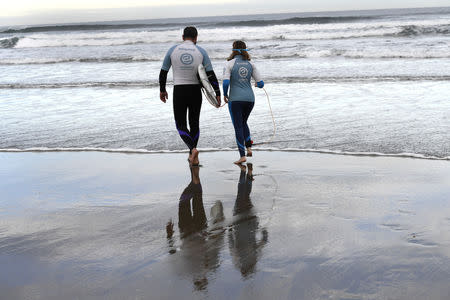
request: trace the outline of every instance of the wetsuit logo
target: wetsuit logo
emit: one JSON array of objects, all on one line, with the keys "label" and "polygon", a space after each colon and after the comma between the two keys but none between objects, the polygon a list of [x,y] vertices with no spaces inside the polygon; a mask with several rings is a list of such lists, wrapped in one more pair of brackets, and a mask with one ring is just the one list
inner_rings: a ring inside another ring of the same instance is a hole
[{"label": "wetsuit logo", "polygon": [[194,59],[192,55],[188,53],[185,53],[181,55],[180,59],[181,63],[183,63],[185,65],[189,65],[193,63]]},{"label": "wetsuit logo", "polygon": [[244,67],[240,67],[238,71],[239,72],[239,76],[243,78],[244,78],[248,76],[248,69]]}]

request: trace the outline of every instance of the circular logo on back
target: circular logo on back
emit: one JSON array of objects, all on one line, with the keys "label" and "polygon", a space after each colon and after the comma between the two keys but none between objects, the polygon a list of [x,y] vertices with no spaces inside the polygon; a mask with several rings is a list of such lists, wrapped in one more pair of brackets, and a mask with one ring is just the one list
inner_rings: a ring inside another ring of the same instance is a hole
[{"label": "circular logo on back", "polygon": [[244,67],[240,67],[238,71],[241,78],[242,76],[243,78],[248,76],[248,69]]},{"label": "circular logo on back", "polygon": [[193,63],[194,59],[192,55],[188,53],[185,53],[181,55],[180,60],[184,65],[189,65]]}]

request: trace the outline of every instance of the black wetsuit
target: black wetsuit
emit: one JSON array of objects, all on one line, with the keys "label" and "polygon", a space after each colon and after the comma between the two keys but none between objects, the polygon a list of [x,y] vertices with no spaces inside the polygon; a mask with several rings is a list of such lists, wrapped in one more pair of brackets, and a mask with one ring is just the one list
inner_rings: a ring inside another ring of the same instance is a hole
[{"label": "black wetsuit", "polygon": [[[174,114],[176,126],[180,136],[189,148],[191,150],[197,147],[200,132],[199,127],[199,119],[202,101],[201,88],[197,75],[197,71],[198,65],[203,64],[210,82],[214,88],[217,96],[220,96],[220,91],[218,81],[212,67],[211,62],[205,50],[191,42],[187,39],[184,43],[171,47],[167,53],[163,63],[159,77],[160,89],[161,92],[166,92],[167,74],[171,66],[173,69],[174,85],[173,104]],[[188,129],[186,117],[188,113],[189,125]]]}]

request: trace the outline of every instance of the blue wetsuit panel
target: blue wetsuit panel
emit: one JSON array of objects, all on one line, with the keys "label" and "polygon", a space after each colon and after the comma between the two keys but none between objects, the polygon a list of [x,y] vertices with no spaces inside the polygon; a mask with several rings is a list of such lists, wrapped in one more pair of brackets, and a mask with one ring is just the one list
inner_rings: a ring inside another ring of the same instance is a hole
[{"label": "blue wetsuit panel", "polygon": [[252,64],[248,61],[243,59],[238,55],[231,71],[230,82],[230,101],[240,101],[255,102],[255,97],[251,85],[251,81],[253,70]]}]

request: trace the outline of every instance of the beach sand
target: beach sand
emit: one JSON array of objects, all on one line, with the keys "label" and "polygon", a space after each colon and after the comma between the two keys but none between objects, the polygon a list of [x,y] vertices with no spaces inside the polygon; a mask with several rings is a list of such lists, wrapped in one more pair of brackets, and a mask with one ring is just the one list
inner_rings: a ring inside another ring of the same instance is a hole
[{"label": "beach sand", "polygon": [[364,157],[310,153],[254,151],[252,175],[232,164],[238,154],[234,152],[200,153],[201,166],[191,175],[186,153],[160,154],[133,154],[90,152],[0,153],[0,299],[450,299],[450,170],[448,161],[381,157]]}]

